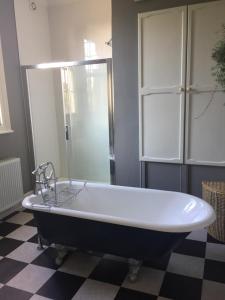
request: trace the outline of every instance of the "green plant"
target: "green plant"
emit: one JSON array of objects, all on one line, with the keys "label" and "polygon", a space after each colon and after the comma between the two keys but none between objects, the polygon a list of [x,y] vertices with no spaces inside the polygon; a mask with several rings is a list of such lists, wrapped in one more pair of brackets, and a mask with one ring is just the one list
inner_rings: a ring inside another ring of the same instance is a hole
[{"label": "green plant", "polygon": [[222,27],[222,32],[223,36],[221,40],[217,42],[215,46],[212,51],[212,58],[216,63],[216,64],[212,69],[212,74],[215,78],[217,83],[213,90],[212,91],[209,101],[203,109],[198,115],[194,117],[194,119],[198,119],[202,117],[206,112],[212,103],[214,99],[215,94],[219,86],[221,86],[225,93],[225,24],[223,24]]},{"label": "green plant", "polygon": [[212,57],[216,64],[212,69],[212,73],[214,77],[215,75],[216,81],[221,87],[225,89],[225,24],[224,24],[222,29],[223,31],[223,36],[222,40],[218,41],[215,47],[212,52]]}]

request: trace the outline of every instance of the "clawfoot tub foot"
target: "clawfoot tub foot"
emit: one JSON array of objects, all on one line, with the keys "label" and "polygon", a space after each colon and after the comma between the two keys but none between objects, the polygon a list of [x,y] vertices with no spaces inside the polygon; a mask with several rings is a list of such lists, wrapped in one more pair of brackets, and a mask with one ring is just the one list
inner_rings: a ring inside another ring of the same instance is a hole
[{"label": "clawfoot tub foot", "polygon": [[60,266],[63,262],[65,256],[67,255],[68,251],[64,246],[60,245],[55,245],[55,249],[57,250],[57,256],[55,260],[56,265]]},{"label": "clawfoot tub foot", "polygon": [[40,234],[39,233],[37,239],[38,237],[38,244],[37,249],[41,251],[42,250],[44,249],[42,238]]},{"label": "clawfoot tub foot", "polygon": [[128,261],[129,265],[129,269],[128,278],[130,282],[135,282],[137,280],[139,271],[142,264],[142,261],[140,261],[133,259],[129,259]]}]

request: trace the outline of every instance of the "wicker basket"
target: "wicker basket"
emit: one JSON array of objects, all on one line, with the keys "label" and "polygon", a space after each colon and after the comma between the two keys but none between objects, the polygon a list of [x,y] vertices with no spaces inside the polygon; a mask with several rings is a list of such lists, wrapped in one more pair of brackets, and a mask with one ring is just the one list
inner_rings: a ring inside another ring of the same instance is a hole
[{"label": "wicker basket", "polygon": [[220,241],[225,242],[225,182],[224,182],[203,181],[202,183],[203,199],[207,201],[214,209],[216,214],[217,219],[216,220],[213,224],[208,227],[208,232],[211,236]]}]

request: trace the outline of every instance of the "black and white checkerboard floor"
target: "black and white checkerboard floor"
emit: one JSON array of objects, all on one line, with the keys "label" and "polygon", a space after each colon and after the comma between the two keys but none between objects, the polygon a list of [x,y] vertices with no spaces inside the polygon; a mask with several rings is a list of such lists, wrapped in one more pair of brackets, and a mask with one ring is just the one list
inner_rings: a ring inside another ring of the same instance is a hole
[{"label": "black and white checkerboard floor", "polygon": [[159,263],[144,263],[141,269],[139,278],[136,283],[130,283],[127,279],[128,266],[125,259],[109,255],[93,254],[93,255],[77,252],[71,253],[60,267],[55,266],[54,259],[56,254],[54,249],[50,247],[42,251],[37,250],[37,232],[32,214],[27,212],[18,212],[5,219],[0,225],[0,299],[9,300],[24,300],[29,299],[36,300],[53,299],[96,300],[109,300],[113,299],[120,300],[174,299],[185,300],[225,300],[225,245],[208,236],[205,230],[191,233],[171,256]]}]

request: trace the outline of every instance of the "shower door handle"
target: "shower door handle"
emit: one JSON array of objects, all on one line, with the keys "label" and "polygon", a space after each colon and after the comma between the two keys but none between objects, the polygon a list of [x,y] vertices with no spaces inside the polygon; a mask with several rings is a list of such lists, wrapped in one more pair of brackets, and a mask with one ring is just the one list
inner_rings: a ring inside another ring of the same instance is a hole
[{"label": "shower door handle", "polygon": [[115,159],[114,155],[110,155],[109,160],[110,166],[110,170],[111,184],[115,184]]},{"label": "shower door handle", "polygon": [[65,136],[67,142],[69,139],[69,127],[67,124],[65,127]]}]

